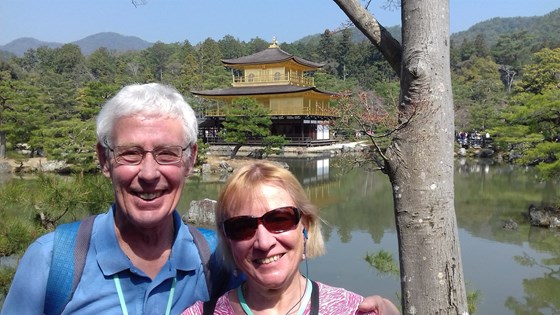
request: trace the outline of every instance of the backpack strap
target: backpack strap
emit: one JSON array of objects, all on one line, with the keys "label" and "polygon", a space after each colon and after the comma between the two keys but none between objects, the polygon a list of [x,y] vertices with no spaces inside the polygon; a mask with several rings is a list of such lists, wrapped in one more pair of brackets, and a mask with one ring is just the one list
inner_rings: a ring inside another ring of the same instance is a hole
[{"label": "backpack strap", "polygon": [[319,289],[318,285],[315,281],[311,280],[312,284],[311,302],[310,315],[318,315],[319,305]]},{"label": "backpack strap", "polygon": [[210,276],[210,260],[212,252],[210,245],[212,243],[213,247],[216,248],[216,241],[212,242],[212,238],[216,239],[215,232],[211,230],[202,228],[197,228],[189,224],[187,224],[188,229],[193,237],[193,240],[197,248],[203,265],[203,269],[208,290],[209,294],[212,295],[212,282]]},{"label": "backpack strap", "polygon": [[203,311],[202,315],[213,315],[214,313],[215,307],[217,302],[217,298],[214,298],[210,300],[203,303]]},{"label": "backpack strap", "polygon": [[56,315],[60,314],[71,299],[76,289],[81,277],[89,248],[92,229],[95,215],[93,215],[80,222],[74,222],[60,225],[55,229],[52,258],[47,284],[44,310],[46,315]]}]

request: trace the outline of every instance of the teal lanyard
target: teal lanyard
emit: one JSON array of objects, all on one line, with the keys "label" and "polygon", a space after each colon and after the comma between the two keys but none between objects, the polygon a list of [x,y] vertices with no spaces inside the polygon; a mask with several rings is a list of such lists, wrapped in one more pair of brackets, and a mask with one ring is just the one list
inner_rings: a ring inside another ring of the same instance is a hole
[{"label": "teal lanyard", "polygon": [[[123,315],[128,315],[128,312],[122,289],[120,282],[120,280],[118,274],[115,274],[113,277],[117,291]],[[176,285],[176,277],[174,277],[172,283],[169,296],[165,314],[168,315],[170,314],[172,303],[173,298]]]},{"label": "teal lanyard", "polygon": [[[307,279],[306,288],[304,295],[301,300],[301,304],[296,315],[299,315],[303,314],[310,299],[311,294],[312,290],[312,285],[310,279]],[[237,290],[238,298],[240,302],[240,304],[242,308],[247,315],[253,315],[252,311],[250,309],[246,303],[242,290],[242,285],[240,285]]]}]

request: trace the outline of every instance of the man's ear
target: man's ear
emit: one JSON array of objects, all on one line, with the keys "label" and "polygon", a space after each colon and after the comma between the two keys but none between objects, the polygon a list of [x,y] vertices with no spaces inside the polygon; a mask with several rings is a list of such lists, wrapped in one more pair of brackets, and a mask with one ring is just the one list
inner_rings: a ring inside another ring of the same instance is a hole
[{"label": "man's ear", "polygon": [[196,143],[192,145],[190,151],[190,155],[187,160],[186,162],[185,173],[185,177],[190,175],[191,172],[194,167],[196,160],[198,151],[198,147],[197,143]]},{"label": "man's ear", "polygon": [[109,178],[110,176],[110,159],[107,155],[107,149],[104,147],[99,143],[97,143],[96,148],[98,160],[102,171],[105,176]]}]

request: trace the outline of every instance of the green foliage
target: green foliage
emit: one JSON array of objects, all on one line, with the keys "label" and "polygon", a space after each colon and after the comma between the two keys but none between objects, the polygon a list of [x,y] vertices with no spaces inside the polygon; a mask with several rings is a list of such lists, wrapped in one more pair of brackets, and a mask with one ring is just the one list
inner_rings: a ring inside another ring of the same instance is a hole
[{"label": "green foliage", "polygon": [[64,177],[41,174],[39,177],[39,185],[44,189],[33,207],[47,216],[46,217],[52,219],[56,224],[59,220],[72,221],[87,215],[104,212],[110,204],[114,197],[112,191],[109,180],[101,176],[83,175],[77,175],[70,177]]},{"label": "green foliage", "polygon": [[58,121],[51,124],[50,128],[41,130],[37,135],[44,147],[48,155],[51,159],[62,160],[66,161],[74,167],[74,171],[80,171],[91,172],[97,170],[97,164],[95,148],[96,141],[95,134],[95,123],[93,120],[83,121],[75,118],[64,121]]},{"label": "green foliage", "polygon": [[201,63],[199,69],[203,83],[203,87],[206,89],[222,88],[231,85],[231,78],[230,73],[226,71],[221,61],[223,57],[219,44],[215,41],[213,39],[207,38],[203,43],[197,46],[198,59]]},{"label": "green foliage", "polygon": [[492,50],[492,53],[498,64],[508,65],[517,70],[521,69],[523,64],[527,62],[527,60],[532,52],[533,40],[533,36],[524,31],[514,33],[501,35]]},{"label": "green foliage", "polygon": [[393,276],[399,276],[399,269],[393,256],[391,253],[385,250],[380,250],[374,254],[366,253],[365,260],[368,264],[376,269],[379,273],[392,275]]},{"label": "green foliage", "polygon": [[117,73],[117,59],[116,55],[105,47],[101,47],[88,56],[86,62],[90,70],[93,77],[99,82],[108,83],[114,83]]},{"label": "green foliage", "polygon": [[29,181],[19,180],[10,181],[0,186],[0,202],[3,206],[3,210],[0,215],[4,218],[17,217],[13,214],[18,212],[18,217],[25,217],[31,222],[36,222],[38,227],[49,229],[62,222],[69,222],[91,214],[103,212],[107,209],[114,197],[112,191],[110,182],[104,176],[94,175],[74,175],[68,177],[39,173],[37,180]]},{"label": "green foliage", "polygon": [[5,217],[0,224],[0,256],[9,256],[13,254],[22,254],[27,247],[39,234],[42,230],[37,228],[30,222],[25,222],[13,217]]},{"label": "green foliage", "polygon": [[0,186],[0,204],[2,204],[2,211],[0,211],[0,256],[8,256],[14,254],[21,254],[34,238],[41,234],[44,230],[33,223],[34,211],[32,200],[35,195],[29,193],[30,191],[27,181],[10,181]]},{"label": "green foliage", "polygon": [[[65,177],[43,174],[39,174],[38,179],[33,181],[21,180],[12,180],[0,186],[0,203],[2,207],[0,214],[0,256],[21,255],[30,244],[34,240],[45,233],[52,230],[58,224],[84,218],[91,214],[105,212],[114,198],[110,182],[103,176],[79,176]],[[0,268],[0,294],[7,292],[13,276],[14,270],[10,268]]]},{"label": "green foliage", "polygon": [[202,139],[198,139],[197,144],[198,149],[197,158],[195,166],[200,166],[206,163],[207,161],[207,153],[209,146],[208,144],[204,143]]},{"label": "green foliage", "polygon": [[468,308],[469,314],[476,314],[478,307],[479,302],[481,295],[481,294],[480,290],[469,290],[467,293],[467,298]]},{"label": "green foliage", "polygon": [[226,141],[239,144],[243,144],[247,142],[248,138],[255,137],[266,137],[271,133],[269,128],[272,122],[269,116],[269,111],[262,106],[259,102],[251,98],[240,98],[234,100],[231,106],[223,124],[224,128],[222,135]]},{"label": "green foliage", "polygon": [[526,31],[533,35],[536,43],[549,47],[556,47],[560,46],[560,33],[556,31],[560,28],[560,9],[557,9],[543,16],[521,17],[495,18],[475,24],[466,31],[453,34],[451,35],[452,43],[458,44],[462,43],[465,39],[472,41],[481,34],[484,34],[485,41],[490,48],[496,44],[500,35],[517,33],[522,31]]},{"label": "green foliage", "polygon": [[7,293],[11,284],[13,277],[15,273],[15,268],[0,268],[0,295],[5,297]]},{"label": "green foliage", "polygon": [[265,155],[278,154],[287,143],[288,141],[282,136],[277,136],[269,135],[263,139],[264,153]]},{"label": "green foliage", "polygon": [[559,156],[560,152],[560,143],[544,142],[546,143],[540,143],[534,148],[532,148],[526,151],[526,154],[521,161],[527,164],[537,162],[536,167],[540,175],[544,178],[560,178],[560,160]]},{"label": "green foliage", "polygon": [[520,156],[515,158],[517,162],[528,165],[536,165],[542,177],[553,177],[560,173],[560,165],[558,161],[560,153],[560,113],[560,90],[556,87],[560,82],[560,77],[545,74],[560,70],[560,49],[552,50],[546,49],[535,54],[534,60],[538,62],[527,66],[525,71],[529,76],[521,82],[522,90],[518,91],[512,100],[512,105],[502,110],[503,125],[494,128],[493,132],[496,136],[497,144],[504,149],[512,150]]},{"label": "green foliage", "polygon": [[454,101],[456,113],[456,125],[459,130],[484,130],[492,127],[498,124],[498,115],[504,101],[505,96],[505,89],[500,79],[500,75],[497,70],[499,66],[490,57],[484,57],[472,56],[472,57],[458,64],[452,77],[453,81],[453,85]]},{"label": "green foliage", "polygon": [[14,144],[19,143],[28,143],[32,138],[33,131],[40,129],[45,124],[47,120],[44,114],[45,106],[40,99],[40,90],[23,80],[12,80],[7,72],[0,72],[0,130],[5,131],[7,136],[7,141]]},{"label": "green foliage", "polygon": [[524,74],[522,79],[517,88],[522,92],[528,92],[534,94],[539,94],[546,90],[552,90],[556,89],[559,82],[560,66],[560,48],[552,49],[545,48],[533,55],[533,63],[526,65],[523,70]]},{"label": "green foliage", "polygon": [[238,58],[244,56],[248,54],[248,47],[242,43],[234,37],[230,35],[225,35],[222,39],[217,42],[223,55],[223,59],[229,59]]}]

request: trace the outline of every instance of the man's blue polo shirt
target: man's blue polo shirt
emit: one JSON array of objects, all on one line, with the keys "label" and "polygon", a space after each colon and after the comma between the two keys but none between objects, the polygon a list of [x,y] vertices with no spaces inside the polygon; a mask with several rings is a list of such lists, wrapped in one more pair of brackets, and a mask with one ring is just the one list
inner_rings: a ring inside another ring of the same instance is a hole
[{"label": "man's blue polo shirt", "polygon": [[[62,314],[123,314],[113,276],[118,273],[126,306],[129,314],[165,314],[173,278],[175,277],[177,281],[170,314],[178,314],[198,300],[205,301],[209,298],[201,261],[198,250],[188,229],[182,222],[177,210],[173,213],[175,226],[177,232],[170,257],[154,280],[135,267],[118,245],[114,227],[113,209],[111,208],[108,212],[97,216],[93,226],[91,241],[82,277],[73,297]],[[45,294],[53,247],[54,233],[49,233],[39,238],[30,245],[20,262],[0,315],[16,314],[20,315],[35,314],[43,314]]]}]

